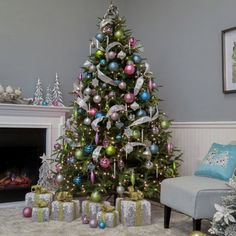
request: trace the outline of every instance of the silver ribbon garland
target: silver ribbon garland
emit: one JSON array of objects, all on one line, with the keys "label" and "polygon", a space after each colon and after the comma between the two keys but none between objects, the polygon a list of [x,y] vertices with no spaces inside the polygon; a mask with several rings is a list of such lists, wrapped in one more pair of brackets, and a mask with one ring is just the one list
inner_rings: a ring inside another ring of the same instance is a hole
[{"label": "silver ribbon garland", "polygon": [[150,66],[146,61],[145,63],[145,70],[144,75],[150,72]]},{"label": "silver ribbon garland", "polygon": [[98,49],[104,51],[106,50],[101,46],[101,45],[99,41],[95,38],[93,38],[90,44],[90,56],[91,54],[91,49],[93,46],[93,45]]},{"label": "silver ribbon garland", "polygon": [[112,19],[103,19],[100,23],[100,29],[104,28],[105,26],[112,23]]},{"label": "silver ribbon garland", "polygon": [[142,75],[141,77],[139,77],[136,81],[136,83],[134,89],[134,95],[136,96],[139,92],[143,85],[144,81],[144,79]]},{"label": "silver ribbon garland", "polygon": [[107,76],[102,72],[101,73],[100,66],[101,65],[97,65],[97,68],[98,78],[105,83],[115,86],[117,86],[117,84],[115,84],[115,83],[111,78]]},{"label": "silver ribbon garland", "polygon": [[89,68],[92,64],[93,66],[92,62],[91,62],[88,60],[86,60],[83,65],[84,67]]},{"label": "silver ribbon garland", "polygon": [[97,130],[98,123],[102,121],[104,117],[100,117],[98,118],[97,118],[94,120],[93,121],[91,124],[91,128],[92,127],[94,131],[98,131]]},{"label": "silver ribbon garland", "polygon": [[88,104],[86,102],[86,98],[83,99],[83,98],[78,97],[76,101],[76,102],[79,106],[80,107],[87,111],[88,111]]},{"label": "silver ribbon garland", "polygon": [[106,54],[114,47],[122,44],[118,42],[112,42],[114,43],[110,43],[107,47],[106,50]]},{"label": "silver ribbon garland", "polygon": [[92,155],[92,159],[96,162],[97,162],[102,148],[104,147],[102,146],[97,146],[93,152]]},{"label": "silver ribbon garland", "polygon": [[147,146],[143,143],[139,142],[128,142],[125,146],[124,148],[123,148],[126,153],[126,157],[127,159],[127,155],[131,153],[132,151],[133,153],[134,147],[138,146],[142,146],[146,147]]},{"label": "silver ribbon garland", "polygon": [[106,116],[107,117],[108,117],[113,113],[125,110],[125,106],[123,105],[113,105],[109,110]]}]

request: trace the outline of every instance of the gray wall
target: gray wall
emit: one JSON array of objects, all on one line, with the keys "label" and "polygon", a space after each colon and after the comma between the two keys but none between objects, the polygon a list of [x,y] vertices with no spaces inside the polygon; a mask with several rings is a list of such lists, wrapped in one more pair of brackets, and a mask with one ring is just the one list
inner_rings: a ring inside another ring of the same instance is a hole
[{"label": "gray wall", "polygon": [[161,103],[161,107],[165,110],[169,117],[179,121],[224,121],[236,120],[236,94],[223,95],[222,90],[221,49],[221,30],[236,26],[236,13],[235,15],[236,4],[236,0],[149,0],[145,1],[141,0],[129,0],[126,4],[126,15],[128,26],[133,29],[134,34],[143,42],[145,55],[151,65],[159,84],[165,86],[160,91],[159,96],[166,101]]},{"label": "gray wall", "polygon": [[[230,0],[126,0],[115,0],[120,9],[120,14],[126,17],[128,27],[132,29],[135,36],[142,41],[144,48],[144,54],[157,78],[157,83],[164,86],[160,89],[159,96],[166,101],[161,103],[161,107],[169,116],[177,121],[203,121],[236,120],[235,102],[236,94],[223,95],[222,90],[221,53],[221,30],[231,27],[236,25],[236,0]],[[97,31],[97,17],[103,16],[109,1],[99,0],[0,0],[0,82],[5,86],[9,84],[22,87],[25,97],[32,97],[35,85],[35,77],[39,75],[45,87],[54,80],[55,73],[58,72],[63,85],[63,92],[67,106],[72,98],[68,93],[72,90],[72,84],[81,65],[88,56],[89,40]]]}]

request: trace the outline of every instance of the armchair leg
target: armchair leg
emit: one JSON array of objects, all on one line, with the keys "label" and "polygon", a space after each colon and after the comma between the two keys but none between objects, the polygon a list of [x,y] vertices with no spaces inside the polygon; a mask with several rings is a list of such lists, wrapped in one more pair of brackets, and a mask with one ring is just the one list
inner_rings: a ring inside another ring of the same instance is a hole
[{"label": "armchair leg", "polygon": [[195,230],[200,231],[201,229],[201,219],[194,219],[193,217],[193,230]]},{"label": "armchair leg", "polygon": [[164,228],[169,228],[170,219],[171,213],[171,208],[165,205],[164,208]]}]

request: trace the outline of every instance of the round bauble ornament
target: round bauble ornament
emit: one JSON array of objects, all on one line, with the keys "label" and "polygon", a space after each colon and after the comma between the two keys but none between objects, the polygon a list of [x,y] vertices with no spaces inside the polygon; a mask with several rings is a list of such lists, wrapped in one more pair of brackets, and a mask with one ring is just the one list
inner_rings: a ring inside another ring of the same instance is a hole
[{"label": "round bauble ornament", "polygon": [[92,73],[87,72],[85,75],[86,79],[91,79],[93,75],[92,74]]},{"label": "round bauble ornament", "polygon": [[89,217],[85,215],[83,216],[82,217],[82,223],[85,224],[89,224]]},{"label": "round bauble ornament", "polygon": [[28,218],[32,217],[32,208],[30,207],[24,207],[23,211],[22,212],[23,217]]},{"label": "round bauble ornament", "polygon": [[132,136],[133,138],[138,139],[140,138],[141,134],[140,130],[136,129],[134,131],[133,129]]},{"label": "round bauble ornament", "polygon": [[150,159],[152,154],[151,155],[151,151],[148,149],[147,149],[143,152],[143,156],[148,159]]},{"label": "round bauble ornament", "polygon": [[152,163],[149,159],[145,164],[145,167],[148,169],[152,169],[154,165],[153,162]]},{"label": "round bauble ornament", "polygon": [[134,102],[135,98],[135,95],[132,93],[129,92],[125,94],[124,97],[125,102],[129,104]]},{"label": "round bauble ornament", "polygon": [[43,101],[42,104],[42,106],[48,106],[48,102],[47,101]]},{"label": "round bauble ornament", "polygon": [[90,229],[91,228],[97,228],[98,224],[98,223],[96,219],[91,219],[89,222]]},{"label": "round bauble ornament", "polygon": [[133,60],[135,64],[139,64],[142,60],[141,56],[137,54],[134,54],[132,60],[133,58]]},{"label": "round bauble ornament", "polygon": [[119,160],[118,163],[118,167],[121,171],[124,167],[124,161],[123,160]]},{"label": "round bauble ornament", "polygon": [[173,147],[174,147],[172,143],[168,143],[167,145],[167,149],[169,156],[173,151]]},{"label": "round bauble ornament", "polygon": [[119,66],[117,62],[112,62],[110,63],[109,63],[108,67],[110,71],[114,72],[118,70],[119,68]]},{"label": "round bauble ornament", "polygon": [[96,34],[95,38],[101,43],[104,41],[105,37],[105,35],[101,33],[97,33],[99,34]]},{"label": "round bauble ornament", "polygon": [[64,177],[60,174],[59,173],[56,177],[56,182],[59,183],[63,182],[64,181]]},{"label": "round bauble ornament", "polygon": [[97,109],[95,108],[91,108],[88,112],[89,115],[94,116],[96,115]]},{"label": "round bauble ornament", "polygon": [[89,126],[91,123],[91,119],[88,117],[86,117],[83,122],[83,124]]},{"label": "round bauble ornament", "polygon": [[101,167],[105,169],[109,167],[110,165],[110,161],[107,157],[103,157],[102,160],[101,158],[99,163]]},{"label": "round bauble ornament", "polygon": [[122,40],[124,37],[124,32],[121,30],[119,30],[114,33],[114,38],[118,41]]},{"label": "round bauble ornament", "polygon": [[102,28],[102,32],[107,35],[112,35],[113,31],[113,30],[112,26],[108,24],[109,25],[107,25]]},{"label": "round bauble ornament", "polygon": [[87,154],[91,154],[93,150],[93,146],[90,144],[86,144],[88,145],[85,145],[84,149],[84,153]]},{"label": "round bauble ornament", "polygon": [[116,57],[116,53],[113,51],[109,51],[107,54],[107,58],[110,60],[112,60]]},{"label": "round bauble ornament", "polygon": [[154,81],[152,85],[154,89],[155,87],[156,89],[157,85]]},{"label": "round bauble ornament", "polygon": [[133,64],[129,64],[127,65],[126,65],[124,69],[124,73],[128,75],[133,75],[135,71],[135,68]]},{"label": "round bauble ornament", "polygon": [[170,126],[170,122],[166,120],[163,120],[161,123],[161,127],[164,129],[168,129]]},{"label": "round bauble ornament", "polygon": [[201,232],[202,231],[193,231],[188,235],[191,236],[206,236],[206,234]]},{"label": "round bauble ornament", "polygon": [[159,148],[156,144],[152,144],[150,147],[150,150],[152,154],[157,154],[159,150]]},{"label": "round bauble ornament", "polygon": [[105,229],[106,225],[107,224],[103,221],[100,221],[98,224],[99,228],[101,229]]},{"label": "round bauble ornament", "polygon": [[119,119],[119,114],[116,112],[115,112],[111,114],[111,118],[114,122],[115,121]]},{"label": "round bauble ornament", "polygon": [[78,175],[73,178],[73,183],[76,185],[80,185],[82,183],[82,179],[80,175]]},{"label": "round bauble ornament", "polygon": [[130,37],[128,41],[128,42],[131,47],[135,47],[137,42],[137,41],[134,37]]},{"label": "round bauble ornament", "polygon": [[108,95],[109,97],[113,97],[117,94],[113,91],[110,91]]},{"label": "round bauble ornament", "polygon": [[104,112],[98,111],[97,113],[96,111],[95,118],[100,118],[105,116]]},{"label": "round bauble ornament", "polygon": [[126,84],[126,83],[122,81],[123,82],[120,82],[118,86],[121,90],[125,90],[127,85]]},{"label": "round bauble ornament", "polygon": [[92,92],[91,88],[88,87],[84,89],[83,93],[86,95],[90,95]]},{"label": "round bauble ornament", "polygon": [[104,59],[100,59],[99,62],[101,66],[105,66],[106,64],[106,60]]},{"label": "round bauble ornament", "polygon": [[105,151],[108,156],[112,156],[116,154],[116,148],[112,145],[108,145],[105,150]]},{"label": "round bauble ornament", "polygon": [[104,57],[104,52],[103,51],[98,49],[99,50],[96,50],[95,54],[96,58],[100,59],[100,58]]},{"label": "round bauble ornament", "polygon": [[61,164],[58,164],[54,167],[56,168],[56,172],[59,173],[62,169],[62,168]]},{"label": "round bauble ornament", "polygon": [[83,158],[83,151],[80,149],[76,149],[75,152],[75,158],[78,160],[82,160]]},{"label": "round bauble ornament", "polygon": [[146,102],[150,100],[151,96],[149,92],[147,91],[141,91],[139,94],[139,99],[142,101]]},{"label": "round bauble ornament", "polygon": [[137,111],[136,114],[137,117],[142,117],[147,115],[146,111],[142,109],[141,109]]},{"label": "round bauble ornament", "polygon": [[74,164],[76,161],[74,157],[72,156],[71,156],[67,158],[67,162],[70,164]]},{"label": "round bauble ornament", "polygon": [[159,132],[159,131],[158,127],[154,126],[154,128],[153,126],[151,130],[153,134],[158,134]]},{"label": "round bauble ornament", "polygon": [[56,150],[59,150],[61,147],[62,146],[58,143],[57,142],[54,146],[55,151]]},{"label": "round bauble ornament", "polygon": [[116,190],[119,195],[122,196],[123,195],[125,190],[123,186],[122,185],[118,185],[120,186],[117,186]]},{"label": "round bauble ornament", "polygon": [[105,83],[103,83],[102,86],[102,88],[107,88],[107,84]]},{"label": "round bauble ornament", "polygon": [[91,73],[96,71],[96,66],[94,65],[90,65],[89,68],[89,72],[91,72]]},{"label": "round bauble ornament", "polygon": [[120,134],[116,135],[115,139],[118,143],[119,142],[122,140],[122,136],[123,135]]},{"label": "round bauble ornament", "polygon": [[100,202],[102,198],[100,193],[97,191],[95,191],[91,193],[91,198],[90,196],[91,201],[96,202]]},{"label": "round bauble ornament", "polygon": [[96,95],[93,97],[93,101],[96,103],[100,103],[101,101],[101,96],[100,95]]},{"label": "round bauble ornament", "polygon": [[119,85],[121,81],[117,79],[113,80],[113,82],[118,86]]}]

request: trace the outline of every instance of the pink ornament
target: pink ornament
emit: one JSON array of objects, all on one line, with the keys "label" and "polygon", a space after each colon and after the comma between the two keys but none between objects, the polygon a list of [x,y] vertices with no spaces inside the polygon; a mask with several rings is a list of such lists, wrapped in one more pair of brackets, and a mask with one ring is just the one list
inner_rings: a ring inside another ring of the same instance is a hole
[{"label": "pink ornament", "polygon": [[61,145],[58,143],[57,142],[54,146],[54,149],[57,150],[61,148]]},{"label": "pink ornament", "polygon": [[126,103],[133,103],[135,99],[135,95],[132,93],[127,93],[124,95],[124,99]]},{"label": "pink ornament", "polygon": [[106,147],[109,145],[109,140],[105,139],[103,141],[103,146]]},{"label": "pink ornament", "polygon": [[137,42],[137,41],[134,37],[130,37],[129,40],[129,44],[131,47],[135,47],[135,46]]},{"label": "pink ornament", "polygon": [[155,87],[156,89],[157,85],[154,81],[152,85],[154,89]]},{"label": "pink ornament", "polygon": [[99,141],[99,136],[98,132],[96,132],[95,139],[95,144],[98,145]]},{"label": "pink ornament", "polygon": [[125,90],[126,88],[126,83],[122,81],[123,82],[120,82],[118,86],[121,90]]},{"label": "pink ornament", "polygon": [[90,180],[93,185],[95,180],[95,175],[94,171],[91,171],[90,176]]},{"label": "pink ornament", "polygon": [[97,109],[95,108],[91,108],[88,112],[89,115],[94,116],[95,116],[95,115],[97,111]]},{"label": "pink ornament", "polygon": [[172,143],[168,143],[167,145],[167,149],[169,156],[173,151],[173,144]]},{"label": "pink ornament", "polygon": [[22,212],[23,216],[27,218],[30,218],[32,215],[32,208],[30,207],[25,207]]},{"label": "pink ornament", "polygon": [[148,88],[149,92],[152,92],[153,88],[153,84],[152,79],[149,79],[148,84]]},{"label": "pink ornament", "polygon": [[126,65],[124,70],[125,74],[130,75],[134,74],[135,70],[135,68],[133,64],[129,64],[127,65]]},{"label": "pink ornament", "polygon": [[108,96],[110,97],[114,97],[115,96],[115,92],[114,91],[110,91],[112,92],[109,92]]},{"label": "pink ornament", "polygon": [[111,51],[107,53],[107,58],[111,60],[112,60],[116,57],[116,53],[113,51]]},{"label": "pink ornament", "polygon": [[101,167],[105,169],[109,167],[110,163],[110,161],[107,157],[103,157],[100,161],[101,162],[99,162]]},{"label": "pink ornament", "polygon": [[57,164],[56,167],[56,172],[59,173],[62,169],[62,168],[61,164]]}]

